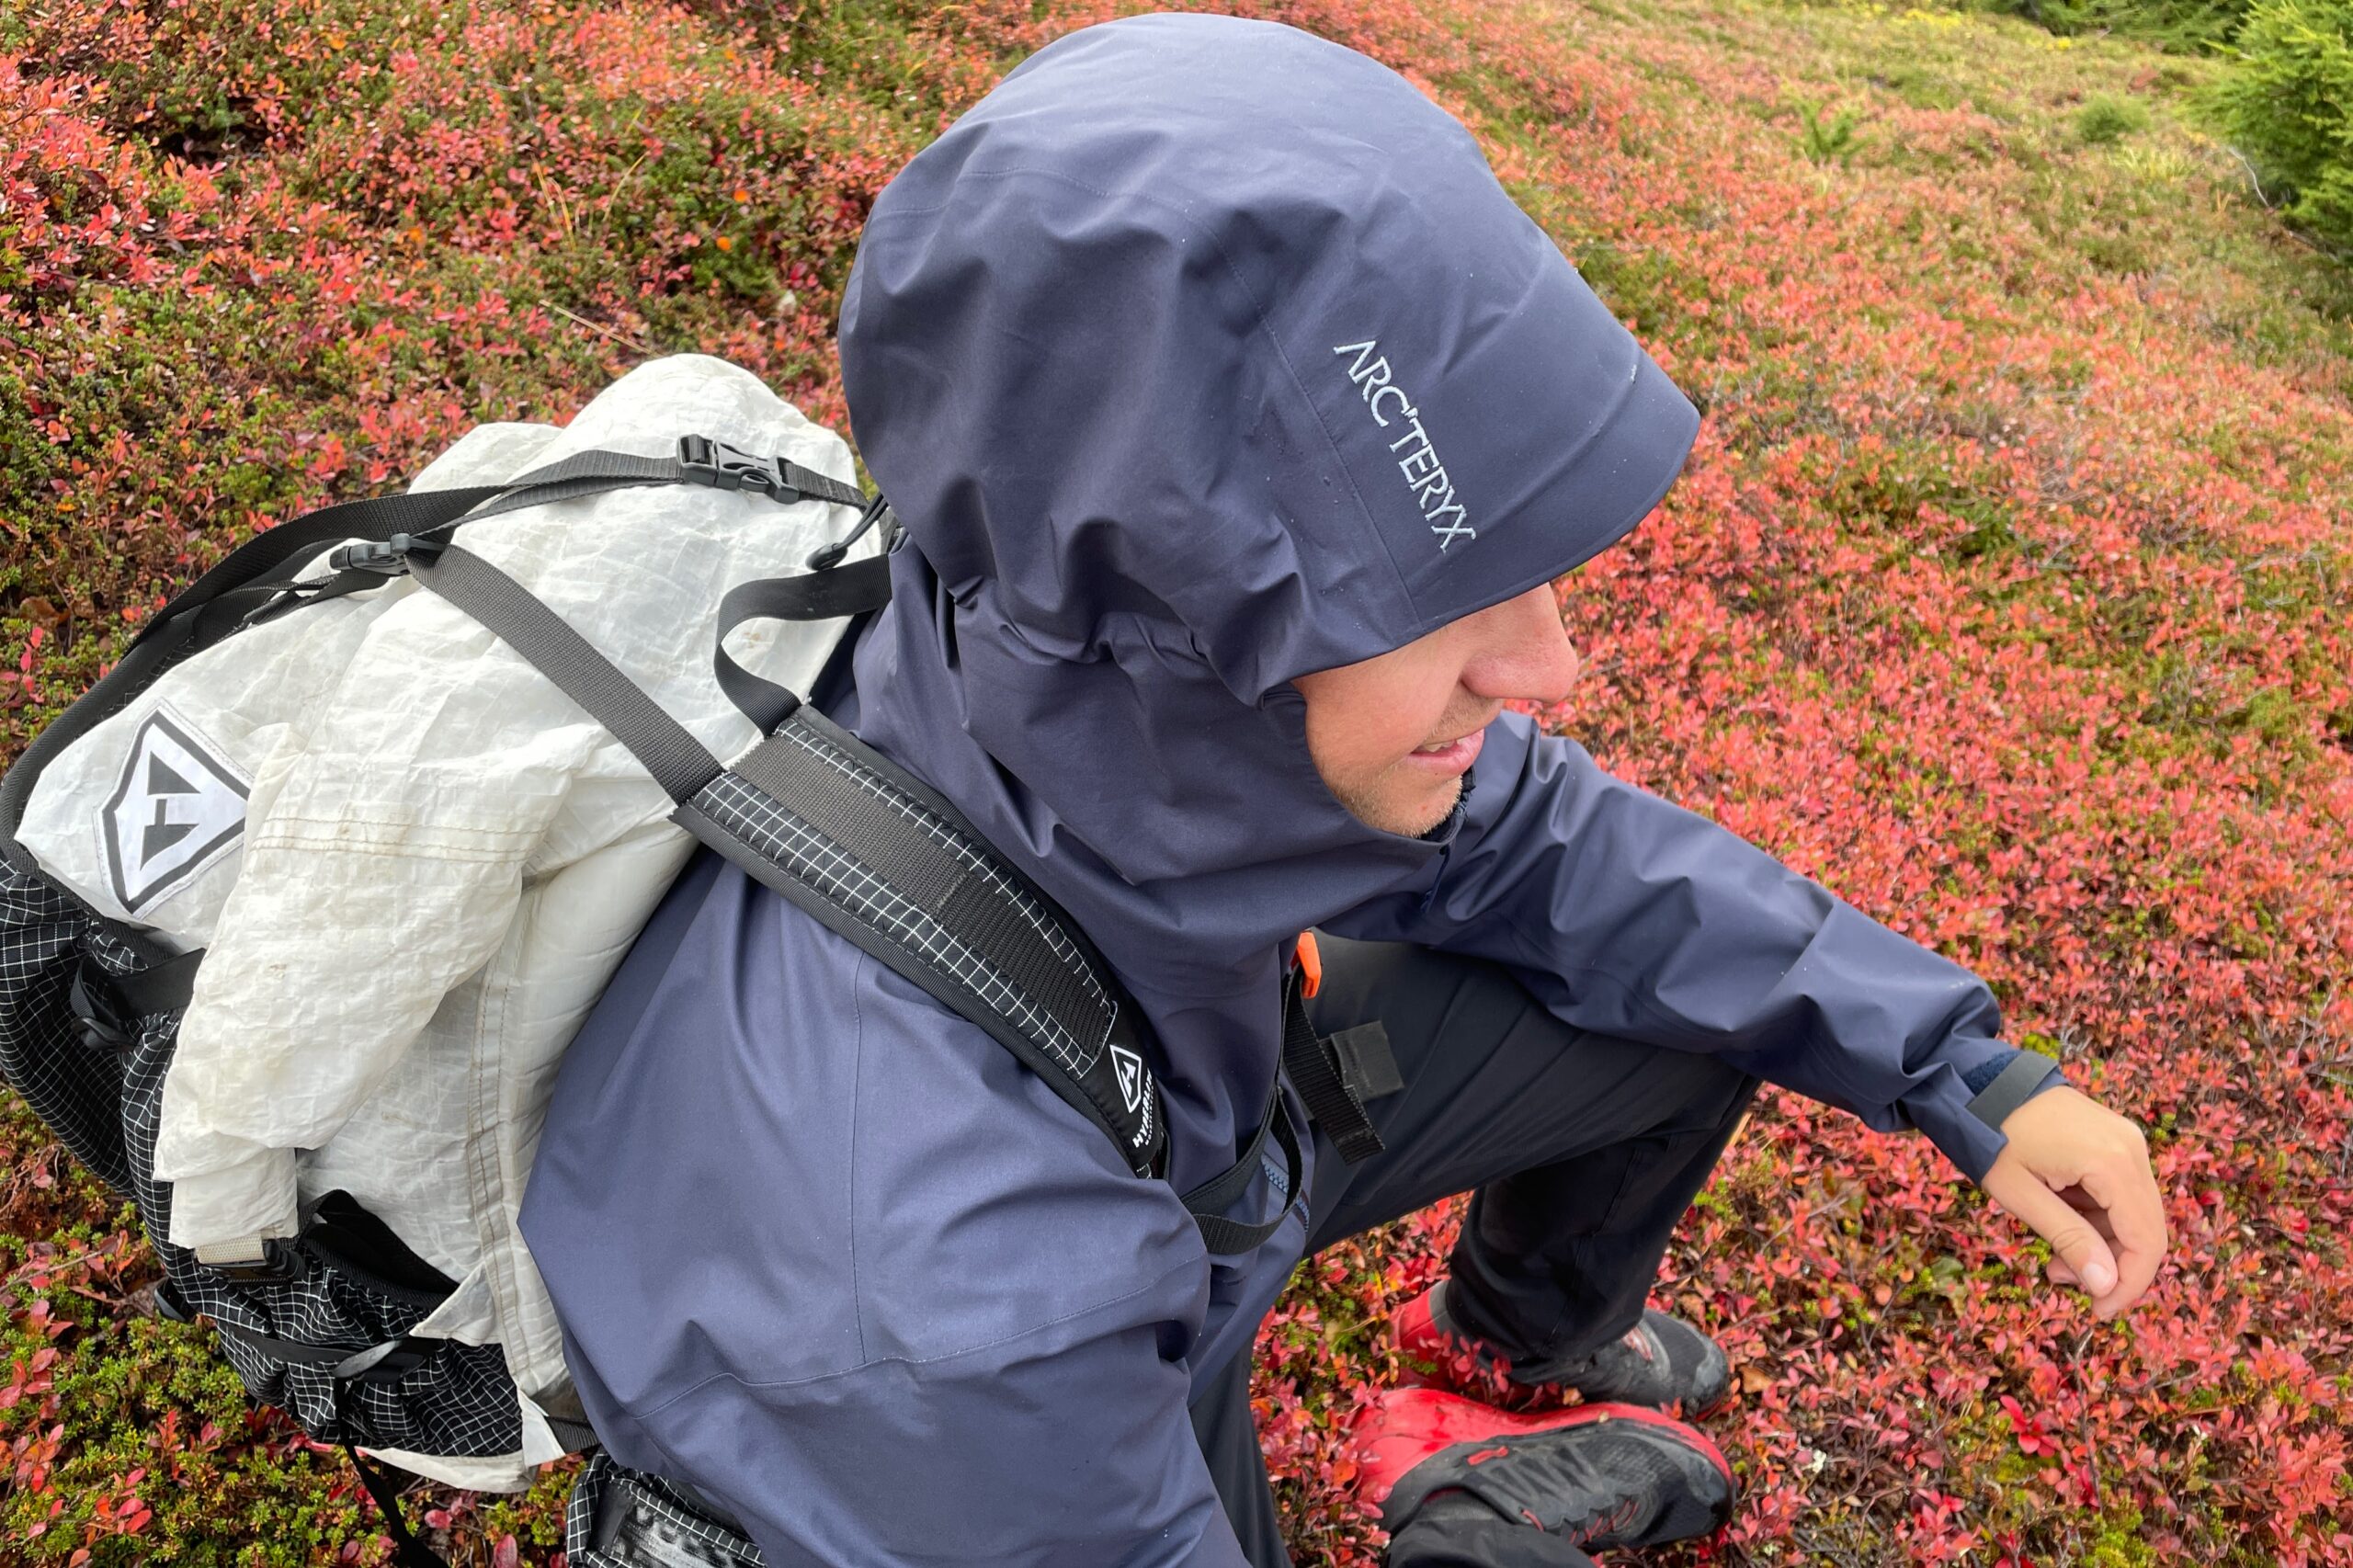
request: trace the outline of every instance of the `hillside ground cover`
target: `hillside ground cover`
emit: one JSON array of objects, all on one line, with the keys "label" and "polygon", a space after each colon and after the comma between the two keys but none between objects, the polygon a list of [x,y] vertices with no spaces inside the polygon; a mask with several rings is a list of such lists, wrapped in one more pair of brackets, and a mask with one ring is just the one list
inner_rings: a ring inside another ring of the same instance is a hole
[{"label": "hillside ground cover", "polygon": [[[1591,673],[1552,721],[1620,771],[1715,817],[1993,982],[2018,1038],[2149,1128],[2177,1247],[2148,1301],[2112,1325],[2039,1283],[2042,1253],[1914,1139],[1880,1138],[1791,1096],[1765,1098],[1670,1254],[1658,1297],[1717,1332],[1740,1366],[1736,1403],[1714,1421],[1747,1492],[1725,1539],[1652,1562],[2353,1565],[2347,1429],[2353,1393],[2353,282],[2281,233],[2182,108],[2215,64],[1966,12],[1694,0],[1305,0],[1242,7],[1314,29],[1402,68],[1478,131],[1506,183],[1707,413],[1691,470],[1656,519],[1563,585]],[[904,159],[1031,48],[1118,8],[1082,0],[417,3],[414,0],[33,0],[0,13],[0,736],[11,751],[93,677],[171,585],[255,527],[394,484],[475,421],[563,417],[640,358],[689,348],[728,356],[839,426],[830,326],[866,204]],[[389,1547],[341,1457],[247,1406],[202,1331],[154,1319],[133,1214],[80,1174],[13,1099],[0,1126],[0,1564],[378,1562]],[[1446,1205],[1309,1262],[1264,1335],[1258,1410],[1301,1563],[1370,1564],[1380,1538],[1350,1502],[1344,1428],[1361,1394],[1397,1375],[1378,1340],[1384,1313],[1437,1276],[1460,1210]],[[410,1502],[456,1563],[553,1562],[567,1469],[517,1499],[416,1489]]]}]

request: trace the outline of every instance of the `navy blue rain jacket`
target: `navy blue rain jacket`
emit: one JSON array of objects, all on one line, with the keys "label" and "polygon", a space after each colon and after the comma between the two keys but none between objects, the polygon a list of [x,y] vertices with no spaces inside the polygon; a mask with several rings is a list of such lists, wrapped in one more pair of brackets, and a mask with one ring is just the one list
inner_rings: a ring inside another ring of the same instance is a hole
[{"label": "navy blue rain jacket", "polygon": [[1568,572],[1637,524],[1672,483],[1697,430],[1697,413],[1499,187],[1466,131],[1387,67],[1287,27],[1206,16],[1147,16],[1083,29],[1028,60],[887,187],[868,222],[842,312],[842,365],[860,449],[912,532],[894,562],[894,597],[856,649],[854,728],[939,790],[1086,928],[1152,1023],[1172,1136],[1171,1180],[1133,1177],[1106,1138],[987,1036],[716,858],[702,856],[665,903],[565,1058],[522,1214],[594,1426],[620,1462],[692,1483],[743,1519],[770,1564],[1237,1567],[1243,1561],[1186,1419],[1188,1395],[1249,1341],[1303,1248],[1304,1217],[1274,1161],[1233,1213],[1290,1218],[1255,1254],[1212,1259],[1176,1195],[1228,1165],[1277,1083],[1283,951],[1305,926],[1499,960],[1569,1023],[1725,1059],[1885,1129],[1918,1126],[1973,1177],[2003,1144],[1966,1105],[2010,1059],[1987,988],[1710,823],[1599,772],[1582,748],[1507,714],[1491,728],[1462,807],[1422,839],[1368,828],[1334,800],[1310,762],[1294,676],[1365,659]]}]

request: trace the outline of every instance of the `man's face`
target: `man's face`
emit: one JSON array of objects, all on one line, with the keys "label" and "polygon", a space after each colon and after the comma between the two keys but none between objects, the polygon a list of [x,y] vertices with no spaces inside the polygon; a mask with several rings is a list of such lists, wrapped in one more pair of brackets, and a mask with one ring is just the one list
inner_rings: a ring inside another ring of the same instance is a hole
[{"label": "man's face", "polygon": [[1460,796],[1461,777],[1476,758],[1483,731],[1511,699],[1552,703],[1564,699],[1579,669],[1579,658],[1567,638],[1552,587],[1544,585],[1513,599],[1449,623],[1404,646],[1359,663],[1298,676],[1293,683],[1305,700],[1307,742],[1312,758],[1331,792],[1357,817],[1370,826],[1401,835],[1418,836],[1445,820]]}]

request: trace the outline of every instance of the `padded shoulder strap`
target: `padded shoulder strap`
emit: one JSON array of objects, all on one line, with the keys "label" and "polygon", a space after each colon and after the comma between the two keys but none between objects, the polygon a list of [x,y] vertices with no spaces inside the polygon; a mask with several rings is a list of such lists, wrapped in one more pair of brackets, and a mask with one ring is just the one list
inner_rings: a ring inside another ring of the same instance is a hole
[{"label": "padded shoulder strap", "polygon": [[[1137,1176],[1165,1175],[1168,1140],[1160,1091],[1150,1067],[1143,1018],[1091,942],[1052,899],[1003,858],[942,795],[789,693],[771,687],[783,712],[767,740],[724,767],[620,671],[512,579],[460,547],[450,546],[411,555],[419,580],[485,624],[633,751],[678,803],[672,817],[706,845],[994,1038],[1104,1132]],[[1279,1089],[1252,1141],[1230,1170],[1184,1196],[1213,1253],[1242,1253],[1260,1244],[1279,1226],[1304,1173],[1301,1145]],[[771,584],[721,625],[758,615],[813,619],[840,612],[836,596],[796,578]],[[1271,1218],[1238,1221],[1220,1213],[1250,1187],[1270,1135],[1286,1159],[1283,1201]]]},{"label": "padded shoulder strap", "polygon": [[1136,1175],[1163,1172],[1167,1134],[1137,1011],[1073,922],[1042,892],[1000,858],[947,801],[926,785],[805,705],[796,707],[770,737],[682,804],[674,819],[752,875],[995,1038],[1108,1135]]}]

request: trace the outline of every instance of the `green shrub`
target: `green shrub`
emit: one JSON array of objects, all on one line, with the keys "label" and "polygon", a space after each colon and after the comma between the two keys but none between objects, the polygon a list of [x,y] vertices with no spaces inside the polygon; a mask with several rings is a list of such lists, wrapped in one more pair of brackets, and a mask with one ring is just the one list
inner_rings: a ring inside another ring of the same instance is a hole
[{"label": "green shrub", "polygon": [[2008,0],[2009,6],[2058,36],[2109,34],[2134,39],[2174,52],[2195,53],[2214,51],[2230,41],[2249,10],[2249,0]]},{"label": "green shrub", "polygon": [[2353,0],[2263,0],[2250,13],[2234,49],[2239,66],[2217,87],[2213,101],[2225,132],[2259,174],[2267,200],[2280,206],[2286,218],[2331,245],[2353,247]]},{"label": "green shrub", "polygon": [[2146,129],[2151,120],[2147,108],[2136,99],[2100,93],[2086,99],[2075,115],[2075,133],[2085,144],[2105,144]]},{"label": "green shrub", "polygon": [[1807,103],[1801,106],[1802,116],[1802,149],[1808,159],[1815,163],[1847,162],[1855,149],[1854,134],[1859,119],[1859,111],[1851,108],[1838,108],[1826,121],[1823,117],[1827,105]]}]

